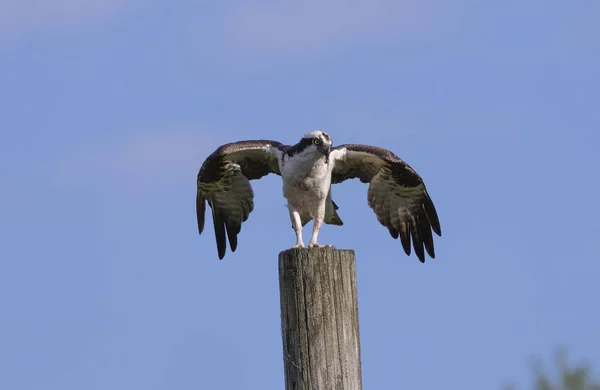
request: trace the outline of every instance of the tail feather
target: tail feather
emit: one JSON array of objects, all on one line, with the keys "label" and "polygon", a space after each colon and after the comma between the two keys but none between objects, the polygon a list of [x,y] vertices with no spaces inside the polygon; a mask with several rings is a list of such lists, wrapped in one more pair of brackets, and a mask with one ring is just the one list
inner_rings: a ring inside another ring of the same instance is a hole
[{"label": "tail feather", "polygon": [[310,221],[311,221],[312,218],[307,214],[308,215],[301,215],[301,223],[303,227]]},{"label": "tail feather", "polygon": [[337,209],[334,209],[332,217],[328,220],[324,221],[327,225],[328,224],[339,226],[343,226],[343,222],[337,212]]}]

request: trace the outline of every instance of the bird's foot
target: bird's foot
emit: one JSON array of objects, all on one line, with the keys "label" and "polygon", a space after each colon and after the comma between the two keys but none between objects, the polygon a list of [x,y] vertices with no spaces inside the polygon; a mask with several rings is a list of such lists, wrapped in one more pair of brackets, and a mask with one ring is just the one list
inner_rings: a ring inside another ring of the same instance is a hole
[{"label": "bird's foot", "polygon": [[304,243],[301,242],[296,244],[291,248],[303,248],[305,247]]},{"label": "bird's foot", "polygon": [[309,248],[316,247],[321,247],[325,248],[332,247],[332,245],[328,244],[320,244],[317,242],[310,242],[308,246]]}]

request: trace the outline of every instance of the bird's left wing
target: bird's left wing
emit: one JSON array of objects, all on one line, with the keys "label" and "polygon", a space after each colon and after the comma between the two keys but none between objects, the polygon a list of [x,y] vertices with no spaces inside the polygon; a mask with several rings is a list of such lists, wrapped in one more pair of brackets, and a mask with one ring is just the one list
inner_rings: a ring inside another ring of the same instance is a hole
[{"label": "bird's left wing", "polygon": [[375,213],[379,222],[387,228],[394,239],[400,237],[403,248],[408,256],[411,252],[411,237],[415,253],[421,262],[425,261],[424,248],[431,258],[435,258],[432,230],[441,237],[441,230],[437,212],[421,177],[405,162],[389,150],[373,146],[348,144],[338,146],[332,150],[331,155],[334,165],[332,176],[332,184],[340,183],[348,179],[358,178],[364,183],[369,183],[368,196],[368,203]]},{"label": "bird's left wing", "polygon": [[199,171],[197,179],[197,188],[196,207],[198,228],[200,235],[204,230],[206,203],[211,207],[219,259],[223,259],[226,252],[227,237],[232,253],[237,247],[237,236],[240,232],[242,223],[247,220],[254,207],[253,199],[254,195],[251,185],[249,181],[260,178],[271,173],[280,175],[278,159],[287,146],[275,141],[265,140],[251,140],[225,144],[216,149],[204,162]]}]

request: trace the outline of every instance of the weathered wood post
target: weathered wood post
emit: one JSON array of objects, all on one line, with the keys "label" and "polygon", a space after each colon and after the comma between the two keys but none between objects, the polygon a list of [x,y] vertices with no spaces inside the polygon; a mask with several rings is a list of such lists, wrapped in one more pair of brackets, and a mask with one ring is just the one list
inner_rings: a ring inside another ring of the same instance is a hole
[{"label": "weathered wood post", "polygon": [[286,390],[361,390],[362,386],[355,255],[353,250],[340,250],[329,247],[319,248],[297,248],[284,251],[279,254],[279,274],[283,351]]}]

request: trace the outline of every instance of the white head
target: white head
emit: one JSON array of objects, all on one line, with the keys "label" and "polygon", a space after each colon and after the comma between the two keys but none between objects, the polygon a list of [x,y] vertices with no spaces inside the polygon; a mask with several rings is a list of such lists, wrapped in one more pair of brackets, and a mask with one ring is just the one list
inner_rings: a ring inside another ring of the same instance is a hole
[{"label": "white head", "polygon": [[300,150],[311,151],[317,152],[322,154],[328,157],[331,149],[332,143],[332,138],[328,134],[320,130],[317,130],[306,133],[297,145]]}]

